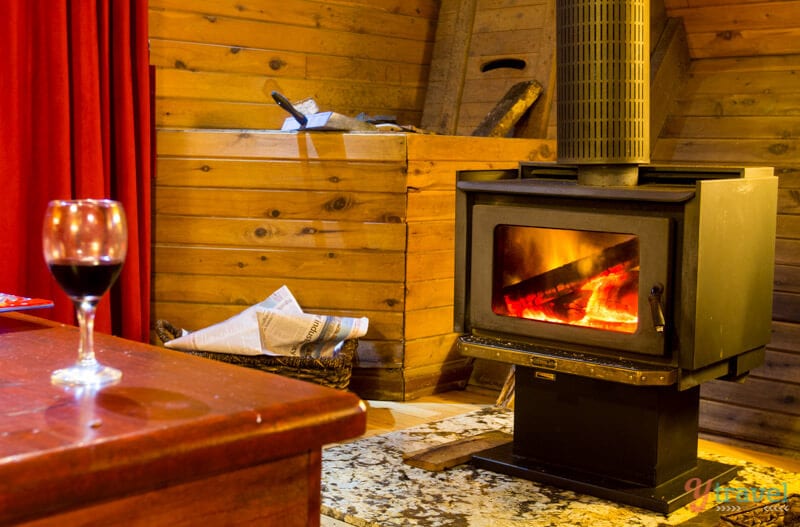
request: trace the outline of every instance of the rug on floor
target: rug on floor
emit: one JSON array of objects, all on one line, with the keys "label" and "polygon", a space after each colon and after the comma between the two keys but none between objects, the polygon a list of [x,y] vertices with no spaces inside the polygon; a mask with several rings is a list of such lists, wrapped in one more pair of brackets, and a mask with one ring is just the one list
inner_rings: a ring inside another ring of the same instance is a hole
[{"label": "rug on floor", "polygon": [[[513,412],[497,408],[487,408],[467,414],[420,426],[330,447],[323,450],[322,479],[322,514],[357,527],[490,527],[548,527],[565,526],[588,527],[653,527],[676,526],[684,523],[696,525],[701,516],[713,526],[735,501],[732,493],[726,503],[719,503],[714,492],[667,516],[657,513],[477,468],[468,463],[440,472],[431,472],[403,464],[402,455],[489,430],[500,430],[511,433],[513,429]],[[800,474],[701,452],[700,457],[742,467],[735,478],[725,485],[730,489],[776,489],[791,494],[800,491]]]}]

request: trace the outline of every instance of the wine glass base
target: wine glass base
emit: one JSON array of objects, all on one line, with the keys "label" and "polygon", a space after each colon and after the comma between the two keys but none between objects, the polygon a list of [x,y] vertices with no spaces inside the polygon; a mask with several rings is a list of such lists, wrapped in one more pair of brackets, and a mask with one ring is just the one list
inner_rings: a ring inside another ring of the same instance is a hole
[{"label": "wine glass base", "polygon": [[54,371],[51,376],[51,381],[53,384],[73,386],[100,386],[117,382],[121,379],[122,373],[120,370],[99,364],[89,365],[76,364],[70,367]]}]

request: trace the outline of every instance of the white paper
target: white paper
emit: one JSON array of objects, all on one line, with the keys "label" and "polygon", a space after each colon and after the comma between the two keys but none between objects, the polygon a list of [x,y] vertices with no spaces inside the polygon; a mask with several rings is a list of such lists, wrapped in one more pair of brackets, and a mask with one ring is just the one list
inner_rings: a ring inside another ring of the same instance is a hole
[{"label": "white paper", "polygon": [[283,286],[263,301],[226,320],[203,329],[187,333],[164,344],[168,348],[190,351],[203,351],[244,355],[283,355],[329,357],[334,355],[344,340],[364,336],[368,328],[367,317],[357,318],[337,317],[304,313],[287,286]]},{"label": "white paper", "polygon": [[363,336],[369,327],[367,317],[357,318],[348,318],[309,314],[288,314],[272,308],[257,312],[263,349],[268,349],[274,354],[296,356],[330,357],[334,356],[338,345],[345,340]]}]

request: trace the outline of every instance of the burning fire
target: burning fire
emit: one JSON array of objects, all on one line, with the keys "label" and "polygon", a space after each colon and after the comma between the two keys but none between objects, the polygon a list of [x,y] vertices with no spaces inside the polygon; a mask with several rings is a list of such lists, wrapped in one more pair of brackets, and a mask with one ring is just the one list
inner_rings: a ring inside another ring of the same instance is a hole
[{"label": "burning fire", "polygon": [[508,316],[572,325],[597,328],[626,333],[634,333],[638,323],[638,269],[628,269],[624,264],[618,264],[580,284],[574,284],[573,287],[548,291],[531,293],[514,299],[509,295],[504,296]]}]

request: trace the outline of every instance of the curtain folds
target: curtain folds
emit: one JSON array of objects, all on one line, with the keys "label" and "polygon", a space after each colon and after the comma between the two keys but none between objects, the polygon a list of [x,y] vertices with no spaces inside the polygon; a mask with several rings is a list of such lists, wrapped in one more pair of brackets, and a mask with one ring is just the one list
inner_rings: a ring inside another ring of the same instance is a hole
[{"label": "curtain folds", "polygon": [[56,305],[52,310],[38,310],[34,314],[71,324],[75,322],[72,304],[50,276],[41,254],[41,225],[47,201],[53,199],[110,197],[124,203],[129,227],[129,253],[119,280],[98,308],[96,331],[113,333],[133,340],[149,340],[150,268],[150,195],[152,171],[151,99],[146,0],[10,0],[4,4],[7,15],[0,20],[0,44],[6,52],[0,55],[0,171],[4,188],[0,195],[0,214],[5,227],[0,232],[0,292],[55,299]]}]

